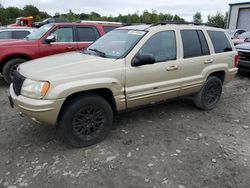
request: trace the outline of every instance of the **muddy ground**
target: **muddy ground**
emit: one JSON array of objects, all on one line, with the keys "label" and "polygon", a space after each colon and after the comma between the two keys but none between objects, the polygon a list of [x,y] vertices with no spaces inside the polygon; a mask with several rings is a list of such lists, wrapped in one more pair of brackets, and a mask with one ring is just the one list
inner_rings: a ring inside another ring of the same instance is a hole
[{"label": "muddy ground", "polygon": [[82,149],[73,149],[62,143],[56,129],[52,127],[38,125],[27,118],[20,117],[15,109],[10,109],[6,96],[7,85],[0,79],[0,187],[73,187],[96,188],[100,187],[109,188],[137,187],[194,188],[250,188],[250,76],[246,74],[238,76],[229,84],[225,86],[221,100],[217,108],[212,111],[201,111],[194,107],[188,97],[120,115],[116,117],[113,130],[107,139],[98,145]]}]

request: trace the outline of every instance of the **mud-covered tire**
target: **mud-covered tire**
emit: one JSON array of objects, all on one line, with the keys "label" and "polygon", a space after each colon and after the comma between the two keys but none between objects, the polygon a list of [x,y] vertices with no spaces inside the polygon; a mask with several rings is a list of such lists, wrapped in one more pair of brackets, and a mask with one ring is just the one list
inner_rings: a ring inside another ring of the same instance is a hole
[{"label": "mud-covered tire", "polygon": [[194,96],[193,101],[196,107],[197,107],[203,110],[211,110],[216,107],[217,104],[221,96],[222,90],[222,83],[220,79],[216,77],[212,76],[209,76],[207,80],[201,90]]},{"label": "mud-covered tire", "polygon": [[16,69],[17,69],[18,65],[26,61],[25,59],[19,58],[14,58],[16,59],[12,59],[5,63],[5,64],[2,71],[2,75],[5,81],[9,84],[12,82],[13,78],[13,74]]},{"label": "mud-covered tire", "polygon": [[63,140],[69,144],[74,147],[86,147],[100,142],[107,136],[110,131],[112,127],[113,121],[113,111],[109,103],[103,98],[97,95],[92,94],[89,94],[74,98],[68,102],[64,107],[61,117],[59,121],[59,130],[62,136]]}]

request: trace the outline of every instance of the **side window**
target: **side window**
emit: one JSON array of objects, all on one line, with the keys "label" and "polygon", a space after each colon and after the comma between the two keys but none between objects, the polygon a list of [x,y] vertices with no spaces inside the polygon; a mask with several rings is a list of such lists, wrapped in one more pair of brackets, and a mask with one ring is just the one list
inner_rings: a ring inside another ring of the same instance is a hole
[{"label": "side window", "polygon": [[214,47],[215,53],[220,53],[230,51],[232,51],[232,47],[225,34],[223,31],[208,31],[208,34],[210,37]]},{"label": "side window", "polygon": [[100,37],[100,36],[96,29],[92,27],[78,27],[77,29],[78,37],[78,41],[81,42],[90,42],[94,41]]},{"label": "side window", "polygon": [[173,31],[163,31],[153,35],[152,37],[148,39],[141,49],[140,48],[139,54],[151,54],[155,56],[156,62],[160,62],[170,60],[175,60],[176,58],[176,43],[175,32]]},{"label": "side window", "polygon": [[200,40],[202,52],[203,55],[209,55],[210,53],[208,45],[204,35],[202,31],[200,30],[197,31],[197,32]]},{"label": "side window", "polygon": [[0,39],[11,39],[11,32],[9,31],[3,31],[5,32],[0,32]]},{"label": "side window", "polygon": [[28,31],[13,31],[12,34],[12,38],[15,39],[22,39],[24,38],[29,34],[31,33]]},{"label": "side window", "polygon": [[200,56],[207,55],[210,53],[209,50],[207,42],[202,31],[200,30],[181,30],[182,44],[183,44],[184,58],[188,58]]},{"label": "side window", "polygon": [[107,33],[119,27],[117,26],[104,26],[103,28],[105,32],[106,33]]},{"label": "side window", "polygon": [[54,35],[56,39],[56,42],[73,42],[73,28],[69,27],[64,27],[66,28],[59,28],[52,32],[51,35]]}]

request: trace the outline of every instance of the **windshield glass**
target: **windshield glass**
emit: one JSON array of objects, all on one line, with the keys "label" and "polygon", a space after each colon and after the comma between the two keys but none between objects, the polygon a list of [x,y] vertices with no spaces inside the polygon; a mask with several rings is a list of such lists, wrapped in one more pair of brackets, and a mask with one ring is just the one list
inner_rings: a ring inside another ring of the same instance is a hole
[{"label": "windshield glass", "polygon": [[104,57],[113,58],[117,59],[126,56],[139,40],[144,36],[146,32],[145,31],[127,30],[118,29],[109,32],[99,39],[85,50],[84,53],[87,53],[92,55],[96,55]]},{"label": "windshield glass", "polygon": [[45,25],[41,27],[34,32],[28,35],[26,38],[30,40],[36,40],[41,38],[47,31],[51,29],[53,25],[52,24],[48,24],[46,25]]},{"label": "windshield glass", "polygon": [[245,39],[246,38],[250,38],[250,32],[246,32],[242,33],[242,34],[238,36],[238,38]]}]

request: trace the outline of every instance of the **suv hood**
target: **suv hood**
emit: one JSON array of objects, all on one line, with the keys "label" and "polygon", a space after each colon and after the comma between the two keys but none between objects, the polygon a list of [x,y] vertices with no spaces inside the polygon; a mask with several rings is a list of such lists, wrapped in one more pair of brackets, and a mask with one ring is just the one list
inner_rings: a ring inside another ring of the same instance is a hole
[{"label": "suv hood", "polygon": [[237,49],[250,50],[250,42],[245,42],[247,43],[240,44],[236,46]]},{"label": "suv hood", "polygon": [[74,79],[77,77],[83,77],[87,75],[96,74],[103,72],[112,70],[118,67],[113,63],[117,59],[105,58],[91,55],[87,55],[79,52],[69,52],[67,53],[59,54],[30,61],[26,63],[21,64],[18,69],[21,74],[26,77],[33,80],[41,80],[48,81],[65,80]]}]

